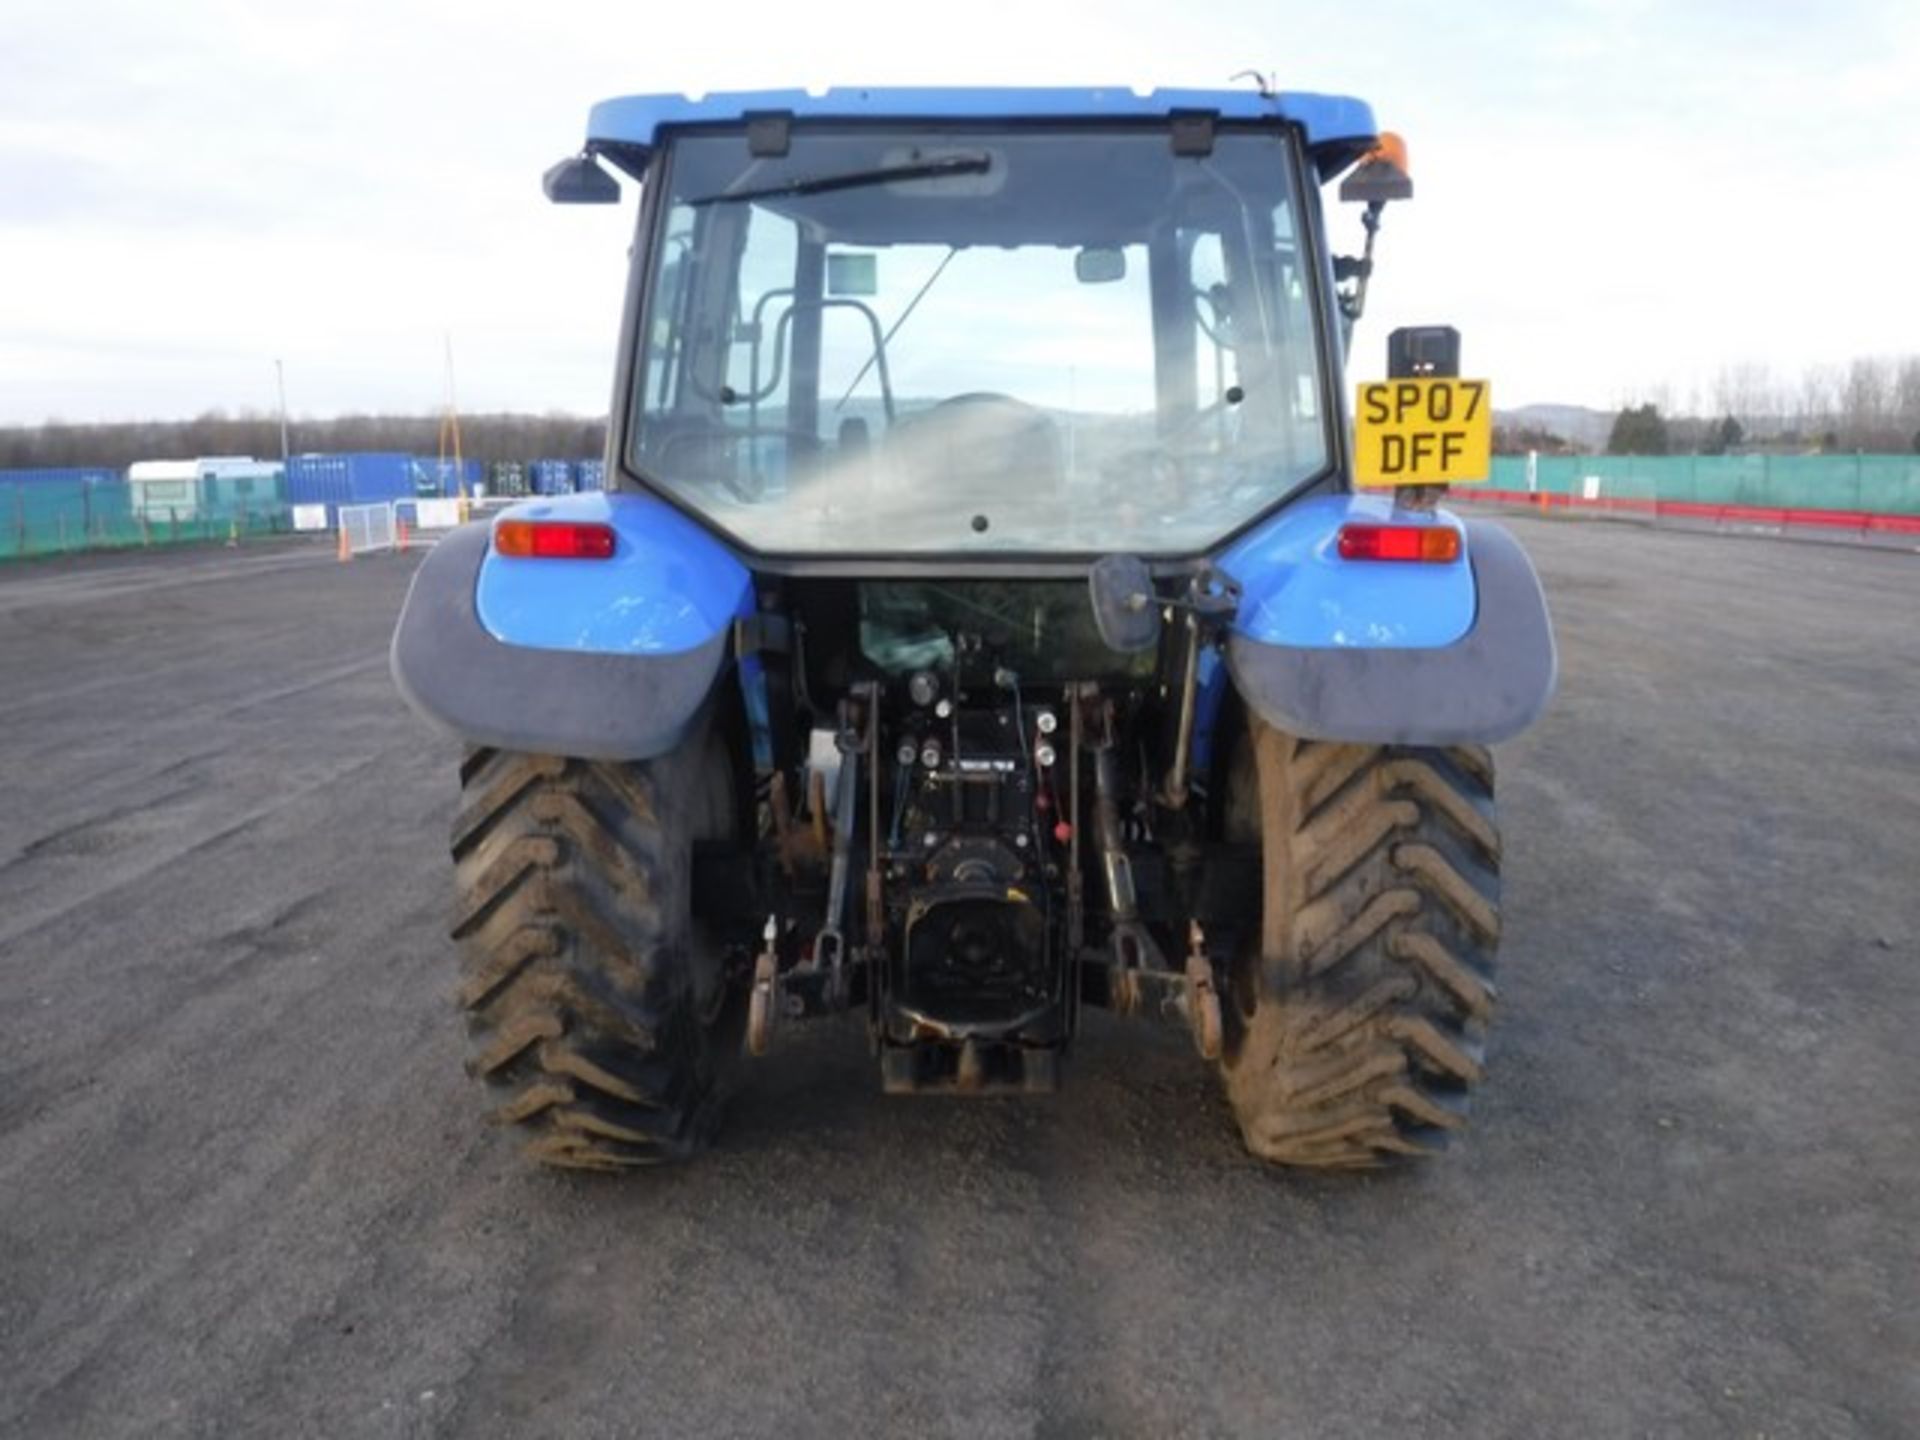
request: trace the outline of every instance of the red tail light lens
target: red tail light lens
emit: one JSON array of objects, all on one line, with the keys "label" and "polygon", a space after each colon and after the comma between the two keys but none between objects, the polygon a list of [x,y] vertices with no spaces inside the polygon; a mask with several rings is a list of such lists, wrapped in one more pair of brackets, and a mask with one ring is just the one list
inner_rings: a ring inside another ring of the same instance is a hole
[{"label": "red tail light lens", "polygon": [[1342,525],[1337,542],[1339,557],[1348,560],[1405,561],[1445,563],[1459,560],[1461,553],[1461,535],[1456,529],[1442,525],[1353,524]]},{"label": "red tail light lens", "polygon": [[501,555],[526,558],[577,559],[606,559],[614,556],[615,534],[611,526],[598,523],[502,520],[494,524],[493,547]]}]

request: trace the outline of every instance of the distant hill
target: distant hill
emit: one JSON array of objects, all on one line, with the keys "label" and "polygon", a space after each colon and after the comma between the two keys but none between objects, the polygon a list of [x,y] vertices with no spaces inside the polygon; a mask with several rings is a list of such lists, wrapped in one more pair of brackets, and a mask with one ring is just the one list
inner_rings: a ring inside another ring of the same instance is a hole
[{"label": "distant hill", "polygon": [[1608,440],[1616,413],[1581,406],[1548,403],[1527,405],[1508,410],[1495,410],[1495,425],[1515,429],[1539,429],[1561,436],[1582,450],[1603,450]]}]

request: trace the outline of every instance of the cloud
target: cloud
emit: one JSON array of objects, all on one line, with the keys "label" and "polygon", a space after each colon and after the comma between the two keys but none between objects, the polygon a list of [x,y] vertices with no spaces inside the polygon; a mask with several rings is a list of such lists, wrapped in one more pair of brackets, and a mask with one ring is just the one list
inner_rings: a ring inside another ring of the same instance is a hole
[{"label": "cloud", "polygon": [[[1375,5],[1362,24],[1236,0],[1179,12],[1138,0],[1054,5],[987,0],[941,23],[891,4],[738,4],[725,12],[605,1],[561,7],[354,0],[304,7],[198,0],[158,6],[97,0],[14,0],[0,63],[0,350],[8,364],[0,420],[177,413],[258,403],[279,355],[296,409],[426,408],[439,396],[442,335],[453,333],[464,401],[477,405],[596,412],[605,407],[632,210],[551,210],[538,200],[538,171],[578,142],[588,105],[612,93],[831,83],[1108,83],[1217,85],[1246,67],[1277,71],[1283,87],[1358,92],[1409,134],[1420,198],[1389,212],[1372,312],[1356,343],[1356,370],[1374,373],[1393,325],[1446,320],[1463,328],[1469,365],[1493,375],[1505,400],[1608,401],[1731,360],[1781,368],[1912,346],[1920,283],[1911,267],[1876,263],[1875,242],[1912,218],[1899,173],[1920,146],[1920,29],[1909,5],[1656,4]],[[1353,216],[1339,215],[1338,235],[1357,245]]]}]

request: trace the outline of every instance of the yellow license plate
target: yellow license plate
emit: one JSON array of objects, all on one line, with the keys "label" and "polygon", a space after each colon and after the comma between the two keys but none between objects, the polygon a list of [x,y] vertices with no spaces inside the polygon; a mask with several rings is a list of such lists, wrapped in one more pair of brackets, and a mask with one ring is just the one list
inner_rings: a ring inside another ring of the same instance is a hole
[{"label": "yellow license plate", "polygon": [[1355,414],[1355,484],[1365,487],[1485,482],[1490,472],[1492,421],[1490,387],[1487,381],[1450,378],[1419,378],[1359,384]]}]

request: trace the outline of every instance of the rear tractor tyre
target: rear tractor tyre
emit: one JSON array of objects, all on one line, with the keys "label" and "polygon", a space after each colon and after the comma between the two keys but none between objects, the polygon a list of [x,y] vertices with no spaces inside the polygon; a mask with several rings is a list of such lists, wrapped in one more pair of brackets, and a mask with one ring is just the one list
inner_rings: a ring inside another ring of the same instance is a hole
[{"label": "rear tractor tyre", "polygon": [[607,762],[479,748],[468,751],[461,768],[464,803],[451,832],[459,898],[452,932],[463,953],[459,1002],[468,1015],[471,1045],[467,1069],[499,1094],[490,1119],[525,1133],[529,1157],[550,1166],[611,1172],[686,1157],[702,1146],[716,1127],[724,1078],[739,1050],[745,1003],[743,976],[690,914],[693,841],[733,837],[738,814],[726,747],[717,732],[699,733],[678,751],[648,762]]},{"label": "rear tractor tyre", "polygon": [[1484,1031],[1494,1005],[1493,966],[1500,927],[1498,859],[1491,756],[1478,747],[1416,748],[1302,740],[1251,717],[1228,783],[1227,839],[1262,847],[1263,899],[1259,938],[1237,958],[1230,979],[1223,1075],[1246,1144],[1253,1153],[1278,1164],[1320,1169],[1370,1168],[1440,1150],[1465,1122],[1469,1089],[1482,1077]]}]

